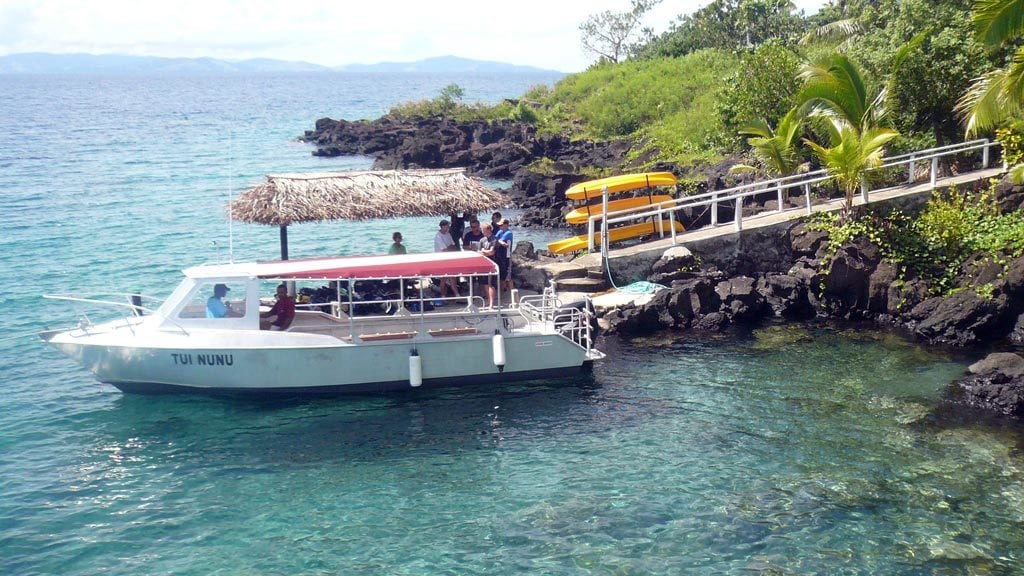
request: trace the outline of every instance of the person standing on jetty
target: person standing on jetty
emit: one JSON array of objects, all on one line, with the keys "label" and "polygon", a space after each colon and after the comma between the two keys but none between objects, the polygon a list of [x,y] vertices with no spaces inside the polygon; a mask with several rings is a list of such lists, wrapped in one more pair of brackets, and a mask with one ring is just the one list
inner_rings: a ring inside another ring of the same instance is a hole
[{"label": "person standing on jetty", "polygon": [[395,231],[392,236],[393,240],[393,244],[389,248],[388,254],[392,255],[399,254],[407,254],[407,248],[402,244],[403,238],[402,233]]}]

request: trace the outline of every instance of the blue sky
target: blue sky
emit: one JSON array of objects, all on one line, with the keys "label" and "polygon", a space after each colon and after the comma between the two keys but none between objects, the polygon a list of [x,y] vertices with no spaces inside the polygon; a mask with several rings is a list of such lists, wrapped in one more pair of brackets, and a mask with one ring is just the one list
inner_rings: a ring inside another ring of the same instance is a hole
[{"label": "blue sky", "polygon": [[[230,59],[265,58],[305,61],[330,66],[388,61],[411,61],[435,56],[452,55],[572,72],[584,69],[594,58],[582,50],[578,26],[591,14],[607,10],[618,12],[628,9],[629,0],[523,0],[501,3],[478,0],[441,0],[433,2],[386,0],[351,2],[337,0],[0,0],[0,55],[25,52],[86,53],[103,54],[116,53],[176,57],[210,57]],[[710,0],[665,0],[647,16],[644,24],[659,32],[666,30],[677,15],[691,13]],[[821,0],[797,0],[797,7],[813,14],[825,2]]]}]

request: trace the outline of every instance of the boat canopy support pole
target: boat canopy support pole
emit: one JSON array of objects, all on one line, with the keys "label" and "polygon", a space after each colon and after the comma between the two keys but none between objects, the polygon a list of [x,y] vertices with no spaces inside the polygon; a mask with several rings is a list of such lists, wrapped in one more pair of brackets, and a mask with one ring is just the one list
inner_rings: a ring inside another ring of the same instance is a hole
[{"label": "boat canopy support pole", "polygon": [[281,225],[279,229],[280,244],[281,254],[281,260],[288,260],[288,244],[287,225]]}]

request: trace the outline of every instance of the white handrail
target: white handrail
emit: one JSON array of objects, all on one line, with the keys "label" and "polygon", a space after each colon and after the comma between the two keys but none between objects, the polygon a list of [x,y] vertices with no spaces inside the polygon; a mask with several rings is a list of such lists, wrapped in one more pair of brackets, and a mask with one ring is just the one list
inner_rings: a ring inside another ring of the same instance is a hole
[{"label": "white handrail", "polygon": [[[835,178],[822,169],[811,172],[759,181],[634,208],[608,212],[604,222],[610,224],[639,220],[646,218],[670,216],[681,210],[709,205],[713,206],[712,226],[717,225],[717,204],[730,201],[736,205],[734,223],[736,231],[741,230],[743,221],[742,208],[743,198],[774,191],[781,197],[786,189],[804,187],[806,214],[812,213],[811,191],[813,186]],[[917,162],[930,161],[930,185],[936,187],[939,158],[982,149],[982,169],[988,168],[991,148],[1000,145],[985,138],[883,158],[883,162],[875,171],[907,164],[911,173],[907,183],[914,183],[913,167]],[[602,220],[601,214],[593,214],[588,218],[587,231],[592,251],[597,221]],[[862,188],[862,196],[866,201],[871,191],[865,184]],[[779,211],[785,211],[780,202]],[[672,233],[673,244],[677,241]]]},{"label": "white handrail", "polygon": [[53,295],[45,294],[41,297],[47,299],[62,300],[67,301],[87,303],[98,304],[107,306],[128,308],[134,310],[139,310],[150,313],[154,313],[156,311],[146,307],[129,303],[118,302],[65,295]]}]

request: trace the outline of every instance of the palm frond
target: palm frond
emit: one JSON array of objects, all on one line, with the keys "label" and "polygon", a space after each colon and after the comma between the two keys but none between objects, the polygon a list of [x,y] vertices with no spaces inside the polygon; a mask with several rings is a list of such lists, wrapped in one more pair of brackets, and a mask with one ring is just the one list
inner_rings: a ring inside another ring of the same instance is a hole
[{"label": "palm frond", "polygon": [[989,72],[973,81],[971,85],[953,109],[961,116],[967,136],[974,135],[993,128],[1008,117],[1008,107],[1013,107],[1012,103],[1006,101],[1004,90],[1007,71],[1003,69],[998,69]]},{"label": "palm frond", "polygon": [[972,18],[972,24],[975,29],[975,36],[978,41],[991,48],[998,47],[1007,41],[1019,37],[1024,31],[1024,0],[976,0],[973,7]]},{"label": "palm frond", "polygon": [[858,19],[851,18],[836,21],[820,26],[809,31],[800,39],[799,44],[806,45],[821,41],[831,42],[832,41],[844,41],[864,31],[864,27]]}]

